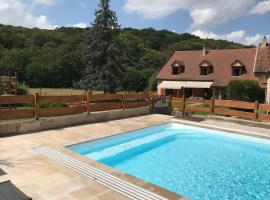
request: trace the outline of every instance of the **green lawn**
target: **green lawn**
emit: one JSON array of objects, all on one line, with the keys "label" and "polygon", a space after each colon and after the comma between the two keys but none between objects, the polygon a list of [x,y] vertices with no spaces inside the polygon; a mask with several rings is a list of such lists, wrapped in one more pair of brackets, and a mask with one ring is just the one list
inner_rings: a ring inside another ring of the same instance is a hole
[{"label": "green lawn", "polygon": [[45,96],[53,96],[60,95],[58,96],[65,95],[80,95],[84,93],[84,90],[74,89],[55,88],[30,88],[29,90],[31,94],[39,93],[40,95]]},{"label": "green lawn", "polygon": [[[29,90],[30,94],[33,94],[38,93],[39,95],[46,96],[54,96],[71,95],[80,95],[86,92],[83,91],[85,90],[66,88],[34,88],[30,88]],[[103,92],[101,91],[92,91],[93,94],[103,94]],[[121,93],[125,92],[126,93],[137,93],[133,91],[121,91],[116,93]]]}]

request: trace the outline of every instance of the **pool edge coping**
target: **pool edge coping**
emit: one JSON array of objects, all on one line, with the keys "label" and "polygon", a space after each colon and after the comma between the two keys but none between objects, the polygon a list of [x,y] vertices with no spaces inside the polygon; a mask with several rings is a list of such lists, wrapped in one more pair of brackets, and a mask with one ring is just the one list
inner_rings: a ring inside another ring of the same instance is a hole
[{"label": "pool edge coping", "polygon": [[[82,162],[110,174],[111,175],[121,179],[151,192],[161,196],[169,200],[189,200],[188,198],[180,194],[178,194],[167,189],[154,184],[149,182],[144,181],[144,180],[132,175],[123,172],[117,169],[104,164],[74,152],[69,149],[61,147],[52,147],[56,150],[72,158]],[[41,145],[34,147],[33,149],[38,147]]]},{"label": "pool edge coping", "polygon": [[261,135],[252,131],[241,130],[237,129],[230,128],[226,128],[214,125],[208,124],[203,124],[199,122],[194,122],[186,120],[172,118],[171,121],[172,122],[186,125],[190,125],[202,128],[207,128],[212,130],[223,131],[223,132],[232,134],[246,136],[253,137],[261,139],[269,140],[270,142],[270,133],[269,136],[265,135]]}]

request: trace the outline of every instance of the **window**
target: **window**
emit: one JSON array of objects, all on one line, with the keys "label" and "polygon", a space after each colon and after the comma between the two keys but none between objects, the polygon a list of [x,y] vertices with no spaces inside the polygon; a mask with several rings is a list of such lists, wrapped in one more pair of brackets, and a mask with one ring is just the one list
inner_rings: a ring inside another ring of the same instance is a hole
[{"label": "window", "polygon": [[240,76],[241,74],[241,69],[239,68],[234,67],[233,70],[232,75],[235,76]]},{"label": "window", "polygon": [[201,67],[201,75],[207,75],[208,73],[208,71],[206,67]]},{"label": "window", "polygon": [[173,67],[172,74],[174,75],[178,75],[179,74],[178,70],[179,72],[178,68],[179,69],[178,67]]},{"label": "window", "polygon": [[184,73],[185,71],[185,66],[181,66],[180,69],[180,73]]},{"label": "window", "polygon": [[183,66],[173,66],[172,69],[172,75],[178,75],[182,73],[184,73],[185,69],[185,67]]},{"label": "window", "polygon": [[172,65],[172,75],[180,75],[180,74],[185,72],[185,67],[182,61],[179,60],[175,61]]},{"label": "window", "polygon": [[232,76],[240,76],[247,73],[246,71],[246,67],[239,61],[235,61],[232,65]]},{"label": "window", "polygon": [[204,75],[208,75],[212,73],[213,73],[213,69],[210,65],[210,67],[201,67],[201,73],[199,74]]},{"label": "window", "polygon": [[246,74],[246,70],[245,66],[241,66],[243,67],[233,67],[232,70],[232,76],[240,76],[244,74]]},{"label": "window", "polygon": [[203,61],[200,65],[200,75],[208,75],[214,72],[213,67],[211,63],[207,61]]}]

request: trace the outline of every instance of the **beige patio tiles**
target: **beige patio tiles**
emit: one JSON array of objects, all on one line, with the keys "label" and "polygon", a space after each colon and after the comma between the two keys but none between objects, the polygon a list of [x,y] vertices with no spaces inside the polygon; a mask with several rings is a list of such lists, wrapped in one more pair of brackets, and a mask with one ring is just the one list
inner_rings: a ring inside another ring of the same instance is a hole
[{"label": "beige patio tiles", "polygon": [[[65,149],[67,145],[78,143],[109,136],[129,131],[147,127],[173,121],[172,117],[163,115],[149,115],[140,117],[119,120],[60,129],[18,136],[4,138],[0,138],[0,167],[9,174],[0,177],[0,182],[6,180],[10,180],[22,190],[26,194],[34,199],[43,200],[89,200],[95,200],[99,199],[104,200],[123,200],[127,198],[118,193],[83,176],[61,165],[54,161],[33,152],[32,148],[39,146],[44,145],[54,148],[66,154],[103,170],[139,186],[146,188],[161,195],[163,195],[171,199],[184,199],[177,195],[126,174],[120,172],[116,170]],[[198,124],[214,125],[231,128],[235,127],[241,130],[248,130],[270,135],[269,129],[263,129],[245,126],[232,123],[222,123],[219,121],[207,120]]]}]

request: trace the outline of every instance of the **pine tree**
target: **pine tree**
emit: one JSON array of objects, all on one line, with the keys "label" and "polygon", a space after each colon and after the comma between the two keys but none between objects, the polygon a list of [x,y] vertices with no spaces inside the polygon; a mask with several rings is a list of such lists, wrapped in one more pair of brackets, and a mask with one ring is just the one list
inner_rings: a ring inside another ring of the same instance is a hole
[{"label": "pine tree", "polygon": [[88,90],[104,91],[106,93],[110,93],[115,92],[119,85],[122,74],[120,59],[121,55],[119,51],[117,36],[119,32],[120,28],[116,14],[114,11],[110,10],[110,0],[100,0],[99,9],[95,13],[96,18],[92,25],[89,32],[87,53],[85,57],[86,69],[83,77],[80,82],[80,85],[83,89]]}]

